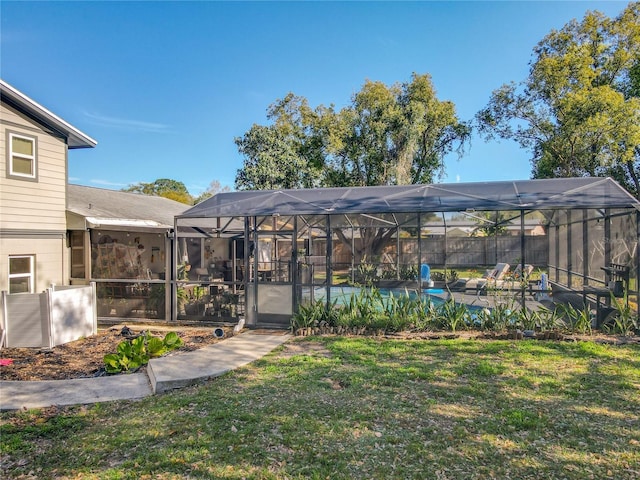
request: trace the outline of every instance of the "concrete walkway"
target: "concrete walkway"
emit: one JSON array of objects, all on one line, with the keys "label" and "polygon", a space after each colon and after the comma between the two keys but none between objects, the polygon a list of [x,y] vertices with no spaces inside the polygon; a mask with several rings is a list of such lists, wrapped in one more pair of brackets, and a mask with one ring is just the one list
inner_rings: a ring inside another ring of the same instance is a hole
[{"label": "concrete walkway", "polygon": [[32,381],[0,381],[0,410],[5,411],[26,408],[41,408],[53,405],[59,406],[94,403],[118,400],[136,399],[205,381],[257,360],[288,340],[291,336],[283,332],[248,331],[195,351],[153,359],[149,362],[146,373],[123,374],[103,377],[66,380]]}]

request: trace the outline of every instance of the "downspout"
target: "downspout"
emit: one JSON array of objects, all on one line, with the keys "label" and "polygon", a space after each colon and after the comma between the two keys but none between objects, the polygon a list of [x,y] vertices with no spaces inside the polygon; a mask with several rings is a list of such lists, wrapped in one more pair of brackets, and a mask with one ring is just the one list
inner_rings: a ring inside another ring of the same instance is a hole
[{"label": "downspout", "polygon": [[59,281],[59,285],[70,285],[71,271],[71,256],[70,235],[70,231],[66,229],[66,224],[65,229],[60,242],[61,250],[60,261],[61,259],[61,265]]}]

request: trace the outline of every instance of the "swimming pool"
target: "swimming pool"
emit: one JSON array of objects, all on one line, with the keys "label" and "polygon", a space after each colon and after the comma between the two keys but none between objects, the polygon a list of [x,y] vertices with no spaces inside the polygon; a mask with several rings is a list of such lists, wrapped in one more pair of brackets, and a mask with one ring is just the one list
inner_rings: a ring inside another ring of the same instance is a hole
[{"label": "swimming pool", "polygon": [[[332,286],[330,292],[330,300],[338,305],[343,305],[348,304],[351,298],[355,295],[359,295],[367,287],[347,286]],[[314,287],[313,289],[309,288],[303,288],[302,297],[303,301],[312,301],[316,302],[326,300],[327,292],[327,287]],[[412,299],[416,299],[419,293],[414,289],[396,288],[398,289],[380,288],[378,290],[383,299],[393,296],[395,297],[407,295]],[[444,303],[446,299],[445,291],[441,289],[425,289],[422,293],[423,296],[428,298],[432,303],[436,305]]]},{"label": "swimming pool", "polygon": [[[392,296],[396,297],[408,295],[410,299],[416,299],[419,294],[433,305],[437,307],[445,303],[449,295],[445,290],[433,288],[424,289],[419,293],[416,289],[394,288],[380,288],[376,290],[380,293],[383,301]],[[348,305],[353,297],[360,295],[363,289],[367,289],[367,287],[348,286],[332,286],[330,292],[330,301],[338,306]],[[304,287],[302,291],[302,299],[303,303],[310,302],[320,302],[326,300],[327,291],[327,287],[316,287],[312,288]],[[488,309],[484,306],[464,303],[472,316],[481,310]]]}]

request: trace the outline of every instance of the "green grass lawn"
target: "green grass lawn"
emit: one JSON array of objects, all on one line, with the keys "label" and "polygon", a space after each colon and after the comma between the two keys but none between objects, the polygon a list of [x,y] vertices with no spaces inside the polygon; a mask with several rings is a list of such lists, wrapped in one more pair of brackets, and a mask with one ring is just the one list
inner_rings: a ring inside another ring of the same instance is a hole
[{"label": "green grass lawn", "polygon": [[333,337],[307,337],[295,339],[264,359],[203,385],[131,402],[120,402],[59,410],[40,410],[1,414],[2,478],[118,478],[325,479],[492,479],[640,479],[640,345],[615,346],[584,342],[445,340],[440,341]]}]

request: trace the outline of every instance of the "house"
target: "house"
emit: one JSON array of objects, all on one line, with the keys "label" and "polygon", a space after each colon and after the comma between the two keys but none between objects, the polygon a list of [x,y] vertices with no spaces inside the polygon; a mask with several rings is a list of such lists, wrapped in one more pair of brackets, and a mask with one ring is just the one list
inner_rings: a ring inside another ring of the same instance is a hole
[{"label": "house", "polygon": [[0,212],[0,290],[12,293],[29,293],[40,292],[52,284],[69,285],[70,257],[68,248],[66,208],[68,164],[68,149],[94,148],[97,142],[4,81],[0,80]]},{"label": "house", "polygon": [[154,299],[153,316],[164,318],[165,293],[171,290],[164,284],[170,281],[174,217],[188,209],[187,205],[164,198],[69,184],[67,178],[67,149],[93,147],[98,143],[5,82],[0,80],[2,105],[0,113],[2,162],[0,169],[0,290],[10,293],[38,293],[52,285],[83,285],[93,281],[97,283],[98,305],[118,303],[118,309],[108,309],[105,315],[129,316],[133,314],[144,316],[149,313],[149,296],[155,287],[161,297]]}]

